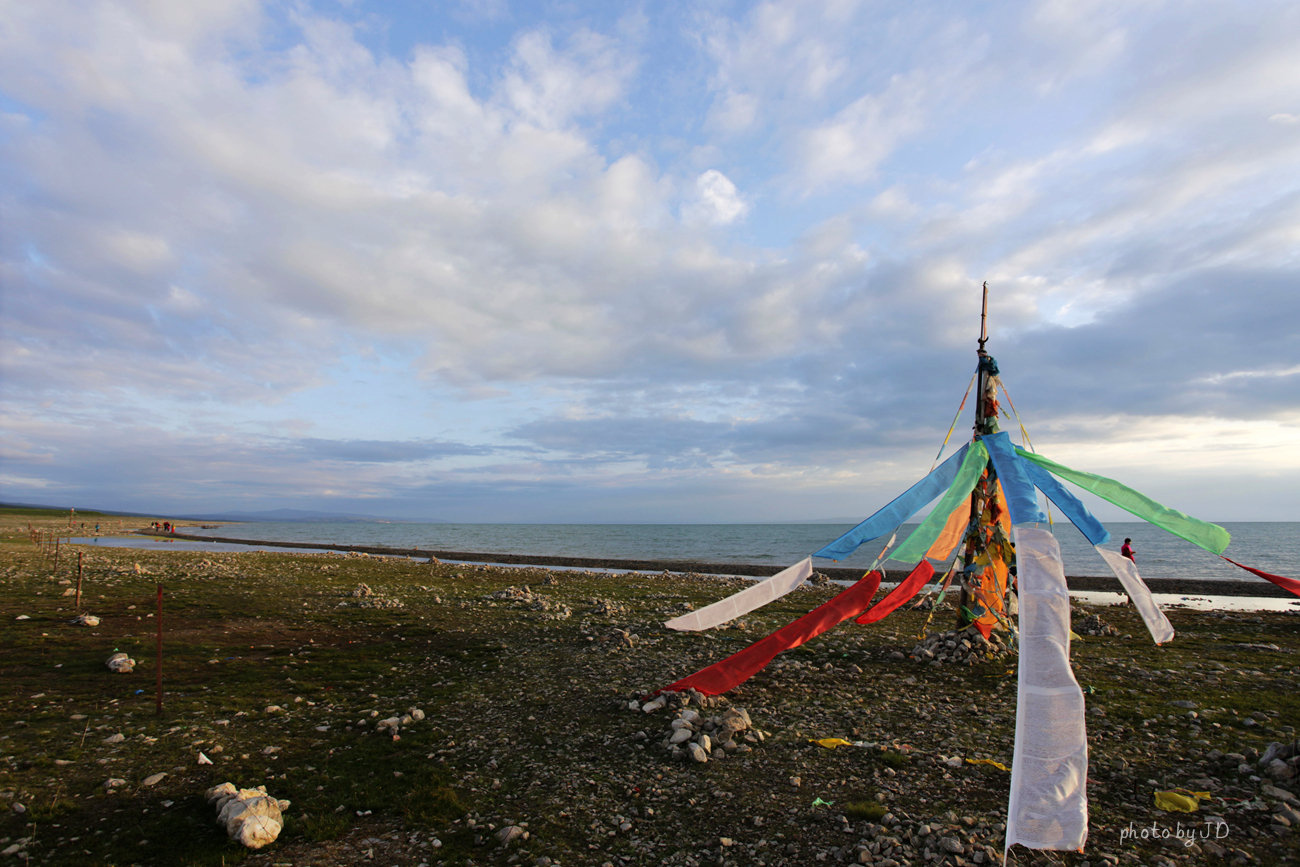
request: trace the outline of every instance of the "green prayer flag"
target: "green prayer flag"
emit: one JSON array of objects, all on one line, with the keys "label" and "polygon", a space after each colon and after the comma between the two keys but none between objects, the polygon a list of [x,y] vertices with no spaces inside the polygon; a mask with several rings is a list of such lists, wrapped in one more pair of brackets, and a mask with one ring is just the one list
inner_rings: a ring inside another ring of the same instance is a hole
[{"label": "green prayer flag", "polygon": [[969,496],[988,463],[988,453],[982,442],[976,440],[970,445],[954,480],[947,492],[943,495],[927,517],[904,541],[894,552],[889,555],[891,559],[902,562],[913,562],[922,559],[937,539],[952,511]]},{"label": "green prayer flag", "polygon": [[1167,531],[1216,554],[1221,554],[1228,546],[1231,540],[1230,534],[1220,526],[1194,518],[1179,511],[1169,508],[1114,480],[1087,472],[1070,469],[1040,455],[1015,447],[1018,455],[1035,463],[1057,476],[1073,483]]}]

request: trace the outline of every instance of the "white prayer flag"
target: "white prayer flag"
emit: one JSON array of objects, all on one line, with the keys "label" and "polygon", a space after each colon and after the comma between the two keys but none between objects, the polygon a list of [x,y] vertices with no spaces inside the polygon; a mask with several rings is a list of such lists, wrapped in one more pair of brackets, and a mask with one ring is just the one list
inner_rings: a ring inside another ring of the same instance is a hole
[{"label": "white prayer flag", "polygon": [[767,579],[756,583],[729,597],[697,610],[665,622],[666,627],[679,631],[701,631],[727,622],[757,609],[793,591],[812,575],[812,561],[809,557]]},{"label": "white prayer flag", "polygon": [[1070,667],[1070,615],[1069,598],[1058,542],[1051,532],[1023,524],[1013,527],[1018,569],[1020,655],[1016,728],[1005,847],[1018,843],[1033,849],[1081,850],[1087,837],[1087,750],[1084,698]]},{"label": "white prayer flag", "polygon": [[1135,562],[1118,553],[1096,546],[1097,551],[1107,563],[1130,597],[1157,645],[1165,643],[1173,639],[1175,632],[1167,617],[1155,602],[1149,589],[1138,573]]}]

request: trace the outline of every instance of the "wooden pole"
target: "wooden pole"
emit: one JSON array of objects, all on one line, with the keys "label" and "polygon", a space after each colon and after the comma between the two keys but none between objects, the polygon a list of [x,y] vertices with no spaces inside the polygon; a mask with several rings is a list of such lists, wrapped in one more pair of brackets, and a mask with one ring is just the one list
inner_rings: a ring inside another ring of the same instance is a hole
[{"label": "wooden pole", "polygon": [[161,717],[163,706],[162,681],[162,637],[163,633],[162,622],[162,611],[163,589],[162,584],[157,584],[157,606],[156,610],[157,628],[156,661],[156,714]]},{"label": "wooden pole", "polygon": [[[977,353],[979,368],[977,376],[977,396],[975,412],[974,438],[978,439],[984,433],[986,424],[985,395],[988,383],[988,376],[985,366],[987,334],[987,319],[988,285],[984,281],[981,314],[981,322]],[[969,526],[976,531],[968,536],[963,565],[969,567],[978,555],[979,525],[984,507],[984,500],[987,493],[983,480],[979,480],[972,494]],[[970,611],[971,595],[966,588],[966,580],[970,573],[963,572],[956,623],[959,630],[971,624],[965,612]]]},{"label": "wooden pole", "polygon": [[77,577],[75,605],[76,609],[80,614],[81,603],[82,581],[83,557],[83,552],[79,551],[78,554]]},{"label": "wooden pole", "polygon": [[59,558],[61,537],[56,537],[55,541],[53,569],[57,572]]}]

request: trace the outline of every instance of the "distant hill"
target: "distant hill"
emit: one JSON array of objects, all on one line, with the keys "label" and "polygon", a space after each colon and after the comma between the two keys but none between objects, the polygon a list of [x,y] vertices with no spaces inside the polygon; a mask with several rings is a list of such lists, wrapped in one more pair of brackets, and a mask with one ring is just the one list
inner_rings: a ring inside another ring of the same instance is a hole
[{"label": "distant hill", "polygon": [[[385,517],[365,514],[353,514],[291,509],[194,515],[174,515],[181,520],[231,522],[323,522],[346,523],[450,523],[442,520]],[[68,514],[70,508],[42,504],[20,503],[0,503],[0,509],[35,514]],[[77,516],[162,517],[171,514],[165,511],[149,512],[78,509]]]}]

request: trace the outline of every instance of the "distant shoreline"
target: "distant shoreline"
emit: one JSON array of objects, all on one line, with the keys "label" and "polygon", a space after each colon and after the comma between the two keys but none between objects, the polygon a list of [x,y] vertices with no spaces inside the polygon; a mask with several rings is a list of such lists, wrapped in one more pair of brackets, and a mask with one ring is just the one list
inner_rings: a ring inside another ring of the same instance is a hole
[{"label": "distant shoreline", "polygon": [[[308,549],[363,553],[387,556],[419,557],[479,563],[635,571],[735,575],[751,577],[770,577],[782,567],[733,563],[713,563],[690,561],[571,557],[555,555],[530,555],[471,552],[312,542],[273,541],[161,532],[143,528],[137,535],[205,542],[297,549]],[[1268,582],[1249,579],[1236,581],[1195,579],[1152,579],[1145,579],[1152,592],[1158,594],[1249,597],[1264,598],[1294,598],[1290,593]],[[1125,592],[1114,576],[1066,576],[1069,590],[1083,592]],[[824,566],[818,565],[815,570],[834,580],[855,581],[863,576],[863,569]],[[900,582],[908,574],[901,570],[888,570],[883,577],[888,582]]]}]

